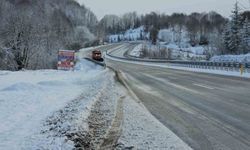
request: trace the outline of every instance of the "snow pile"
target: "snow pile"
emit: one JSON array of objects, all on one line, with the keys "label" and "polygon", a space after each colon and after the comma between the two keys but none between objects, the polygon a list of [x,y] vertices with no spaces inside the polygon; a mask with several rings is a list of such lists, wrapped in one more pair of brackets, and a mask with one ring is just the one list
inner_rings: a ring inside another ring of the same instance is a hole
[{"label": "snow pile", "polygon": [[65,135],[69,132],[74,132],[87,130],[87,126],[84,122],[88,115],[91,106],[96,101],[95,97],[102,88],[106,88],[108,84],[103,81],[110,77],[109,73],[98,66],[94,65],[87,61],[83,60],[77,64],[76,71],[71,72],[52,70],[26,71],[14,72],[0,71],[0,136],[0,147],[6,150],[33,149],[72,149],[74,145],[73,141],[68,141]]},{"label": "snow pile", "polygon": [[210,59],[210,61],[215,62],[230,62],[245,63],[250,63],[250,53],[249,53],[245,55],[227,55],[215,56]]}]

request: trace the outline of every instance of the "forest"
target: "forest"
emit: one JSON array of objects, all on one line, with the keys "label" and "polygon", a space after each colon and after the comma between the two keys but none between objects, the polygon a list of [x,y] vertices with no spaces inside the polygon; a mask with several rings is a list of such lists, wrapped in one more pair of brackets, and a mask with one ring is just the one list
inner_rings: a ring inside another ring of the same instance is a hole
[{"label": "forest", "polygon": [[97,25],[98,21],[93,12],[83,6],[79,5],[76,1],[70,0],[0,0],[0,19],[1,17],[0,26],[0,68],[8,70],[33,69],[41,69],[56,68],[57,55],[58,49],[67,49],[71,50],[78,49],[87,45],[91,45],[95,38],[95,26]]},{"label": "forest", "polygon": [[[188,36],[188,40],[191,46],[204,45],[209,45],[210,48],[215,49],[208,55],[218,55],[231,54],[236,55],[241,54],[245,54],[250,52],[250,11],[240,9],[239,3],[236,3],[232,11],[230,18],[224,17],[216,12],[212,11],[207,13],[199,13],[195,12],[188,15],[183,13],[173,13],[172,15],[160,14],[153,12],[143,15],[139,15],[135,12],[128,13],[121,16],[111,15],[107,15],[99,22],[100,30],[100,35],[117,34],[123,34],[128,29],[133,28],[131,29],[137,28],[141,26],[145,26],[145,32],[150,34],[150,39],[154,44],[158,41],[162,40],[158,35],[160,30],[168,29],[177,35],[175,41],[177,45],[183,40],[182,33],[187,32]],[[139,39],[144,41],[144,36]],[[132,39],[124,39],[129,41]],[[119,37],[119,42],[121,39]],[[163,37],[164,40],[164,34]]]}]

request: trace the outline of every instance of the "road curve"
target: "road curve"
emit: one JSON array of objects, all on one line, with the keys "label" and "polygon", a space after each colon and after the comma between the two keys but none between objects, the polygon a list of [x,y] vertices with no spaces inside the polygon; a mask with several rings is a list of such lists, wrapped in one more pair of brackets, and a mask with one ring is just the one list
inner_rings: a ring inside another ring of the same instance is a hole
[{"label": "road curve", "polygon": [[[138,64],[134,64],[118,61],[109,57],[105,60],[107,65],[112,67],[117,70],[122,71],[127,77],[128,84],[137,96],[154,116],[169,128],[183,140],[196,150],[250,150],[250,79],[199,73],[176,70],[157,67],[152,67]],[[112,54],[120,54],[120,52],[110,53]],[[134,48],[132,46],[128,48]]]}]

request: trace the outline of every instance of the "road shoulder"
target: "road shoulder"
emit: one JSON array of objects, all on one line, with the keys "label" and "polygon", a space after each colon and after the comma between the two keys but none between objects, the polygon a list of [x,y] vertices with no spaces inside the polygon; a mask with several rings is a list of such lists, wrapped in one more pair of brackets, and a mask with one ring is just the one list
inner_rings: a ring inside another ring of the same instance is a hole
[{"label": "road shoulder", "polygon": [[157,120],[146,108],[135,95],[131,96],[131,91],[127,86],[126,82],[126,78],[123,73],[119,72],[119,78],[123,83],[128,90],[127,91],[124,87],[120,87],[124,93],[121,95],[127,95],[124,100],[124,110],[123,115],[124,113],[122,132],[120,139],[118,141],[116,148],[117,150],[124,149],[149,149],[180,150],[191,150],[191,148],[176,135],[169,129]]}]

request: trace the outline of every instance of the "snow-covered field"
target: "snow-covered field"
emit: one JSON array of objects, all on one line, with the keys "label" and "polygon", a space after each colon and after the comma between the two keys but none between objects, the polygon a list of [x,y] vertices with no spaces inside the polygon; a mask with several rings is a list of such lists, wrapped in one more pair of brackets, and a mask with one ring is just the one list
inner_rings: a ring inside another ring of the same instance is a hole
[{"label": "snow-covered field", "polygon": [[76,70],[72,72],[52,70],[26,71],[13,72],[5,71],[0,71],[0,143],[0,149],[8,150],[47,149],[72,149],[74,145],[72,141],[67,141],[66,134],[74,132],[87,130],[86,120],[89,114],[91,107],[95,102],[96,100],[95,96],[97,95],[101,88],[106,88],[108,84],[106,79],[111,77],[108,71],[87,61],[83,60],[76,65]]}]

